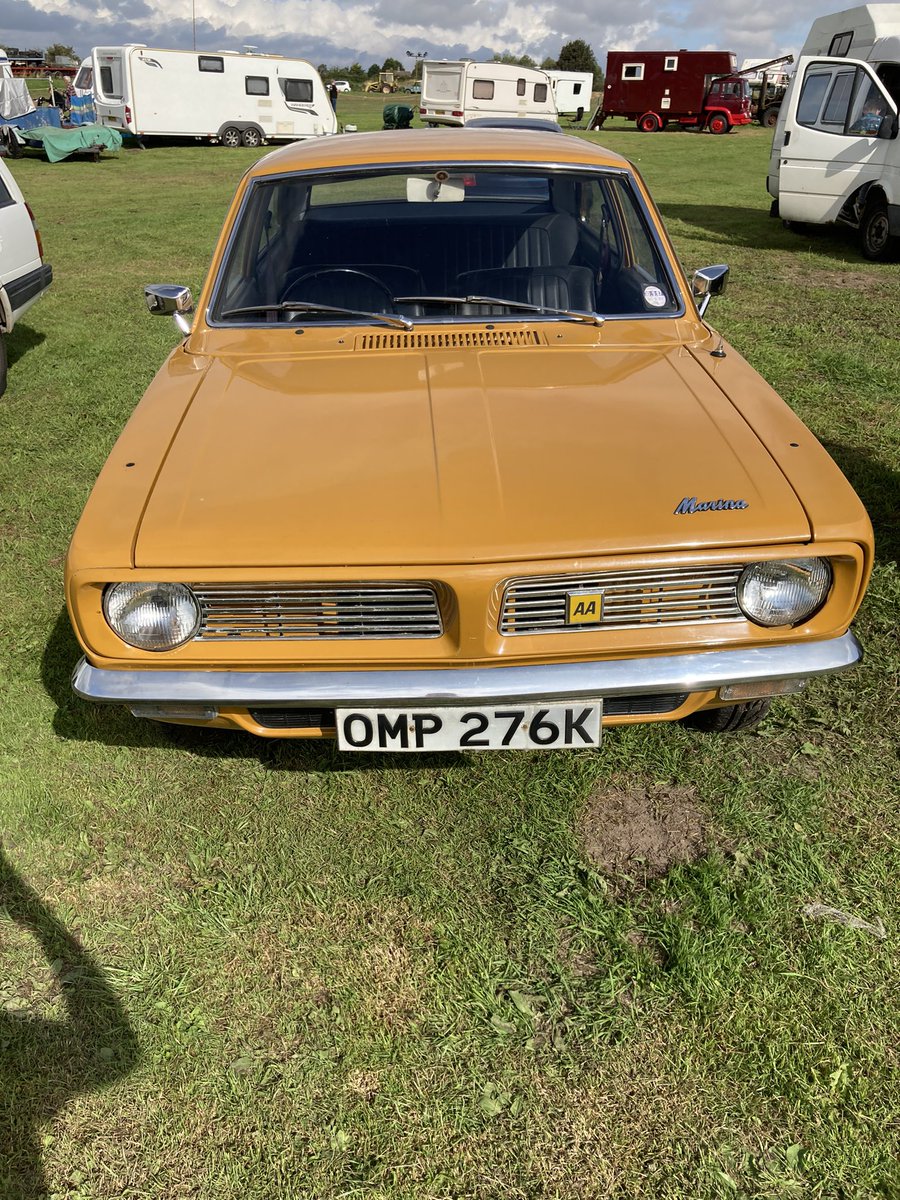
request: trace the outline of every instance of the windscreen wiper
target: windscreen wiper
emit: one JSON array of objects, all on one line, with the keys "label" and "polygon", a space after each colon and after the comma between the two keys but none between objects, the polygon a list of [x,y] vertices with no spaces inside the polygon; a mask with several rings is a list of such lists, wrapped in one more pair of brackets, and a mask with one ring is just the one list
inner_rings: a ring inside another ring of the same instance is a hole
[{"label": "windscreen wiper", "polygon": [[411,331],[415,324],[407,318],[395,315],[301,301],[285,301],[276,304],[256,305],[227,310],[221,314],[221,319],[225,319],[254,314],[269,314],[276,315],[280,313],[297,312],[322,313],[361,317],[385,323],[392,327]]},{"label": "windscreen wiper", "polygon": [[464,304],[501,306],[513,309],[563,317],[599,326],[604,324],[605,318],[595,313],[545,306],[490,296],[472,295],[464,297],[444,296],[402,296],[393,298],[395,303],[452,304]]}]

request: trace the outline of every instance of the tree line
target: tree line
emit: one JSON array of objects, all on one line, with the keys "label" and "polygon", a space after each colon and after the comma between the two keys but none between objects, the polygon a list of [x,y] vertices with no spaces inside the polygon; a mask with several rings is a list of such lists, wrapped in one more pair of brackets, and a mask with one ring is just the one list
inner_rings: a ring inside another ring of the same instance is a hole
[{"label": "tree line", "polygon": [[556,70],[592,74],[594,78],[594,91],[603,87],[604,74],[597,61],[590,45],[580,38],[563,44],[558,58],[546,57],[538,64],[529,55],[515,56],[508,53],[493,55],[493,61],[531,68],[539,67],[544,70]]},{"label": "tree line", "polygon": [[[595,91],[603,87],[604,75],[589,44],[579,38],[562,45],[558,58],[547,57],[539,64],[528,55],[516,56],[508,52],[495,53],[491,61],[534,69],[570,71],[593,74]],[[411,56],[410,63],[405,66],[401,61],[393,57],[386,58],[383,63],[372,63],[367,69],[357,62],[345,67],[333,67],[320,63],[318,69],[321,76],[327,81],[338,78],[360,86],[384,72],[393,72],[397,75],[412,75],[417,64],[416,56]]]}]

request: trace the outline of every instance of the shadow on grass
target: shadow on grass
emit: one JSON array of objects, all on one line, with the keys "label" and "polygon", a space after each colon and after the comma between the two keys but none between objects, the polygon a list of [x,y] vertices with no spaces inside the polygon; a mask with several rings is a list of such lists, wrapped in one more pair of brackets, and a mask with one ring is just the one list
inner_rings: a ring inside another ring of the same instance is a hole
[{"label": "shadow on grass", "polygon": [[876,557],[879,562],[891,561],[900,562],[900,523],[897,518],[900,511],[900,474],[862,448],[827,441],[823,444],[852,485],[869,513],[875,533]]},{"label": "shadow on grass", "polygon": [[[588,128],[587,131],[604,137],[609,134],[618,135],[634,135],[640,132],[634,120],[617,117],[608,117],[600,128]],[[663,137],[680,136],[685,134],[692,135],[700,134],[707,137],[706,131],[698,129],[694,127],[682,126],[673,121],[666,128],[658,130],[652,135],[642,133],[642,138],[652,138],[654,141]],[[614,121],[623,123],[613,123]]]},{"label": "shadow on grass", "polygon": [[229,759],[255,759],[271,770],[333,773],[367,770],[418,771],[428,767],[471,766],[471,757],[457,753],[409,754],[340,753],[333,739],[260,738],[244,732],[165,724],[136,718],[121,704],[95,704],[79,699],[71,689],[71,674],[82,653],[70,627],[66,610],[61,610],[47,642],[42,659],[42,680],[45,690],[57,707],[53,723],[55,733],[66,740],[87,741],[113,746],[178,748],[202,757]]},{"label": "shadow on grass", "polygon": [[848,254],[862,263],[867,263],[856,246],[853,231],[842,227],[811,227],[785,229],[780,221],[769,216],[768,209],[717,205],[662,203],[658,204],[666,222],[679,221],[702,232],[705,240],[733,246],[761,249],[806,251],[812,247],[818,256],[846,261]]},{"label": "shadow on grass", "polygon": [[47,1195],[39,1144],[39,1129],[78,1094],[103,1087],[128,1074],[138,1060],[138,1043],[114,992],[94,960],[58,920],[33,889],[17,874],[0,848],[0,913],[33,938],[47,964],[46,979],[53,979],[65,1008],[65,1019],[43,1017],[34,998],[42,993],[39,984],[30,980],[19,983],[21,1009],[0,1009],[0,1195],[32,1199]]},{"label": "shadow on grass", "polygon": [[46,334],[33,330],[28,325],[16,324],[12,333],[8,335],[6,342],[7,347],[8,363],[11,368],[31,350],[40,345],[45,339]]},{"label": "shadow on grass", "polygon": [[13,157],[19,160],[38,162],[47,167],[54,167],[54,174],[62,167],[71,171],[74,164],[82,164],[96,168],[101,163],[107,163],[116,161],[119,153],[105,148],[96,159],[91,152],[76,151],[56,162],[51,162],[42,146],[35,144],[27,144],[19,147],[17,152]]}]

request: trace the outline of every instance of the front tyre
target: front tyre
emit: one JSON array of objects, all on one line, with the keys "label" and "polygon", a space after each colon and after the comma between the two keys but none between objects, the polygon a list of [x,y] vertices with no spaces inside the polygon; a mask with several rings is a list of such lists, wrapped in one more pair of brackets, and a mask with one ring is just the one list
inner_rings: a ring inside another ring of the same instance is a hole
[{"label": "front tyre", "polygon": [[770,709],[771,701],[768,697],[747,702],[710,709],[702,710],[684,719],[684,724],[688,727],[706,732],[719,733],[737,733],[752,729],[762,721]]},{"label": "front tyre", "polygon": [[882,200],[872,199],[867,204],[859,229],[861,251],[864,257],[872,261],[888,261],[895,255],[897,239],[890,236],[890,222],[886,203]]},{"label": "front tyre", "polygon": [[242,138],[242,142],[243,146],[253,149],[257,148],[261,145],[262,137],[258,129],[250,127],[243,131]]},{"label": "front tyre", "polygon": [[731,127],[727,117],[720,113],[715,113],[709,117],[708,125],[708,129],[711,134],[720,135],[729,132]]}]

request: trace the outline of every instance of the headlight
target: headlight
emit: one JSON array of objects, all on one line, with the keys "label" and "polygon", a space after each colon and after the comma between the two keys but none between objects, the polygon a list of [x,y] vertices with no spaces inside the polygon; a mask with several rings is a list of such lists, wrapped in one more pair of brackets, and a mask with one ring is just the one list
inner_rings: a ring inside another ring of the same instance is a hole
[{"label": "headlight", "polygon": [[829,563],[825,559],[812,558],[799,560],[763,562],[748,564],[739,578],[737,586],[738,603],[747,617],[755,623],[766,626],[795,625],[812,614],[824,603],[831,585],[832,575]]},{"label": "headlight", "polygon": [[127,644],[143,650],[166,651],[181,645],[194,636],[200,623],[200,608],[190,588],[182,584],[133,582],[117,584],[106,588],[103,599],[104,615],[111,628]]}]

